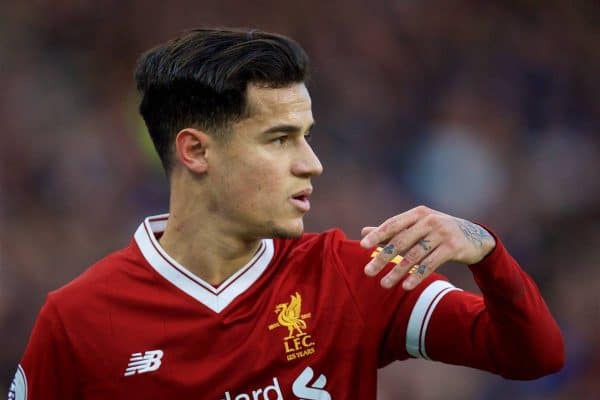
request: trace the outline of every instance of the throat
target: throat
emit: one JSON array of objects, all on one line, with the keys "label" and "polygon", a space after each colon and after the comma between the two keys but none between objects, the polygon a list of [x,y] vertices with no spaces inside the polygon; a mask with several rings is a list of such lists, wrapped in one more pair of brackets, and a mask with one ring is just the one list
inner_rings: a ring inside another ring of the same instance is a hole
[{"label": "throat", "polygon": [[[178,240],[172,241],[166,231],[159,240],[161,246],[167,254],[179,264],[210,285],[217,288],[243,268],[247,267],[261,250],[264,245],[259,239],[251,245],[240,246],[236,246],[235,252],[233,246],[227,246],[222,243],[216,244],[212,246],[208,243],[203,241]],[[203,243],[207,243],[203,246],[195,245],[191,245],[191,243]]]}]

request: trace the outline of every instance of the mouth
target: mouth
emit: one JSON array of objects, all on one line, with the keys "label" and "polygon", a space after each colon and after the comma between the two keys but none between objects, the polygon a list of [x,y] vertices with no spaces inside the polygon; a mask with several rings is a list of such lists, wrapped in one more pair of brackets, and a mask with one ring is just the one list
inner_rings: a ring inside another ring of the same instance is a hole
[{"label": "mouth", "polygon": [[290,201],[298,210],[304,213],[310,210],[310,203],[309,198],[312,192],[312,188],[309,188],[296,193],[291,196]]}]

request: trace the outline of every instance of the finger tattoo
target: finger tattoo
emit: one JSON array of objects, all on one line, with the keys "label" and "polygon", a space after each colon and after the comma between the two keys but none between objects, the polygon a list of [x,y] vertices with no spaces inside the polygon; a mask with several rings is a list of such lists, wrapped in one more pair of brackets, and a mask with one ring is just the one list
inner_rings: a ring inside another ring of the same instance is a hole
[{"label": "finger tattoo", "polygon": [[416,272],[420,275],[423,276],[425,274],[426,270],[426,265],[424,264],[420,264]]},{"label": "finger tattoo", "polygon": [[493,238],[489,232],[488,232],[480,226],[473,223],[469,221],[463,219],[455,218],[456,222],[466,238],[478,247],[482,247],[484,241],[489,240]]},{"label": "finger tattoo", "polygon": [[390,243],[391,244],[387,244],[383,249],[383,252],[386,254],[390,255],[393,254],[394,250],[394,245]]},{"label": "finger tattoo", "polygon": [[429,251],[431,249],[430,240],[424,239],[420,239],[418,243],[425,251]]}]

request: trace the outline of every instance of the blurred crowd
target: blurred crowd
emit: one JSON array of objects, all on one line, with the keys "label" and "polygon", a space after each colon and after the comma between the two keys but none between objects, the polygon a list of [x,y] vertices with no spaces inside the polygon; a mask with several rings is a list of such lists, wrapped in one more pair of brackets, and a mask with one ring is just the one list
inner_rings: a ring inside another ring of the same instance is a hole
[{"label": "blurred crowd", "polygon": [[[186,29],[201,26],[242,26],[280,32],[299,40],[312,59],[312,77],[309,83],[317,123],[313,142],[326,170],[315,182],[314,207],[306,221],[309,231],[341,226],[350,237],[358,238],[361,226],[377,224],[385,218],[421,203],[492,227],[537,283],[564,332],[568,360],[562,372],[534,382],[514,382],[469,369],[413,360],[382,369],[378,399],[588,399],[600,394],[600,272],[600,149],[600,3],[592,1],[534,1],[410,0],[278,2],[118,0],[96,2],[38,0],[26,2],[11,1],[0,4],[0,135],[0,395],[7,390],[45,295],[69,281],[100,257],[127,244],[142,218],[168,210],[168,185],[137,112],[138,100],[131,73],[140,52]],[[466,268],[450,264],[441,270],[464,289],[477,290]]]}]

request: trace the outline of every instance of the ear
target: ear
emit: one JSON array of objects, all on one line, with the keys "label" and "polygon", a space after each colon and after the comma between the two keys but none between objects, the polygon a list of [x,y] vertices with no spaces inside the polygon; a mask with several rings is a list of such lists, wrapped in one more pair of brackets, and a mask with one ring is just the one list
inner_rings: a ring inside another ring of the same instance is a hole
[{"label": "ear", "polygon": [[192,128],[184,128],[176,134],[175,145],[175,151],[179,160],[183,166],[189,170],[199,174],[205,173],[208,168],[208,164],[206,155],[210,140],[209,135],[199,130]]}]

